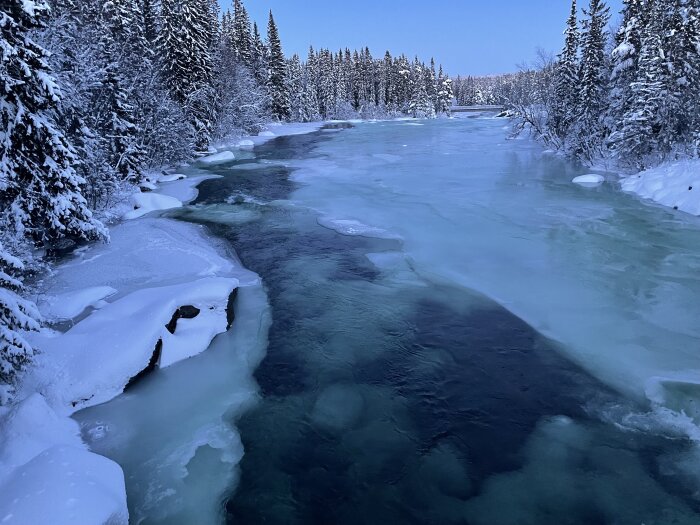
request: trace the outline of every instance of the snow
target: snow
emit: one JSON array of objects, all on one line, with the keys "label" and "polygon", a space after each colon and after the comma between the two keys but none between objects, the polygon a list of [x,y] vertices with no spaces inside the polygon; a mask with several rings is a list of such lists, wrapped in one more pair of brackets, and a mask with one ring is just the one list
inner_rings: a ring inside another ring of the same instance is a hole
[{"label": "snow", "polygon": [[186,178],[186,175],[182,174],[172,174],[168,175],[164,174],[160,176],[157,179],[159,183],[163,183],[172,182],[184,179]]},{"label": "snow", "polygon": [[0,518],[3,524],[24,525],[50,523],[54,525],[94,524],[127,525],[128,519],[123,475],[120,466],[106,458],[79,448],[59,446],[46,450],[18,469],[13,479],[0,488]]},{"label": "snow", "polygon": [[175,198],[184,204],[196,200],[198,193],[197,187],[202,181],[219,178],[221,177],[218,175],[207,174],[209,175],[192,175],[185,178],[162,184],[158,190],[159,194]]},{"label": "snow", "polygon": [[150,192],[148,193],[138,193],[133,196],[133,201],[134,209],[126,213],[123,218],[129,220],[138,218],[155,211],[159,211],[182,207],[183,203],[177,199],[166,195]]},{"label": "snow", "polygon": [[102,304],[104,299],[115,294],[117,290],[109,286],[94,286],[43,298],[38,303],[40,311],[45,319],[62,320],[73,319],[85,311],[88,307],[99,308]]},{"label": "snow", "polygon": [[247,148],[253,148],[255,145],[254,141],[253,141],[249,139],[243,139],[245,140],[240,140],[235,146],[242,149]]},{"label": "snow", "polygon": [[[109,400],[121,393],[130,380],[148,366],[158,341],[162,341],[161,365],[165,366],[204,351],[215,335],[226,330],[226,307],[230,294],[239,284],[237,279],[219,277],[202,279],[189,283],[139,290],[104,307],[76,325],[63,335],[45,334],[33,337],[34,346],[42,349],[42,354],[25,381],[33,390],[40,391],[55,409],[68,413]],[[191,323],[182,339],[177,331],[172,337],[165,327],[180,306],[194,306],[207,313]]]},{"label": "snow", "polygon": [[700,215],[700,160],[695,159],[665,163],[660,166],[623,179],[621,185],[624,191],[636,194],[642,198],[649,199],[659,204],[694,215]]},{"label": "snow", "polygon": [[385,239],[400,239],[400,236],[383,229],[367,225],[355,219],[342,219],[325,216],[322,216],[317,219],[319,224],[326,228],[334,230],[343,235],[354,236],[361,236]]},{"label": "snow", "polygon": [[235,160],[235,156],[233,152],[229,151],[225,151],[218,153],[201,158],[199,162],[203,164],[210,165],[221,164],[233,161]]},{"label": "snow", "polygon": [[274,137],[276,136],[275,133],[274,133],[270,131],[261,131],[258,136],[263,137]]},{"label": "snow", "polygon": [[598,186],[603,183],[605,179],[602,175],[594,174],[588,174],[584,175],[578,176],[571,181],[574,183],[582,186],[589,187],[593,187]]},{"label": "snow", "polygon": [[21,525],[48,523],[62,525],[81,523],[91,524],[112,523],[116,525],[128,523],[128,512],[126,502],[123,471],[115,462],[88,451],[81,440],[79,426],[73,419],[57,415],[39,394],[33,394],[0,415],[0,522]]}]

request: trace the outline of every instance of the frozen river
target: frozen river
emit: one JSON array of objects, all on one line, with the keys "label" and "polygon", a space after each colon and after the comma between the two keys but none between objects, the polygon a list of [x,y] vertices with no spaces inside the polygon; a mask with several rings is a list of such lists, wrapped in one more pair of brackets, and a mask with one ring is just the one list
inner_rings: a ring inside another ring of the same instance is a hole
[{"label": "frozen river", "polygon": [[596,524],[692,524],[700,521],[700,428],[700,220],[646,204],[621,192],[612,180],[595,189],[570,183],[583,169],[547,154],[529,140],[508,140],[505,120],[473,117],[464,119],[367,123],[274,140],[231,163],[207,169],[224,177],[203,182],[197,203],[177,213],[183,219],[208,225],[212,233],[231,242],[245,266],[260,275],[265,286],[247,290],[238,301],[239,323],[206,353],[153,376],[128,395],[77,415],[94,449],[118,461],[125,468],[133,523],[355,524],[418,523],[487,525]]}]

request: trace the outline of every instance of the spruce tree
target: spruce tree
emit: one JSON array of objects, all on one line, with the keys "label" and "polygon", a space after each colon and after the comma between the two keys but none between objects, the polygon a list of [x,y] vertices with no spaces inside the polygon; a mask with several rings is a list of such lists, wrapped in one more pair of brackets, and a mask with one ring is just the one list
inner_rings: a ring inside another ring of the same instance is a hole
[{"label": "spruce tree", "polygon": [[169,88],[174,100],[180,104],[189,116],[195,133],[195,143],[198,151],[206,151],[213,125],[211,111],[213,104],[213,82],[212,59],[210,46],[212,38],[211,32],[212,26],[209,0],[162,0],[162,27],[158,44],[163,81]]},{"label": "spruce tree", "polygon": [[0,212],[7,215],[10,225],[40,246],[50,246],[64,238],[79,240],[97,239],[104,235],[104,227],[93,218],[81,191],[84,182],[72,168],[76,161],[75,153],[65,136],[55,125],[54,115],[58,113],[61,95],[49,69],[46,52],[31,39],[30,32],[43,29],[50,9],[44,1],[9,0],[0,15],[0,47],[3,51],[0,68]]},{"label": "spruce tree", "polygon": [[253,67],[253,44],[251,32],[251,25],[249,16],[241,0],[234,0],[234,15],[232,31],[233,45],[238,60],[243,64],[249,67]]},{"label": "spruce tree", "polygon": [[623,120],[620,134],[618,152],[623,152],[624,157],[630,159],[639,170],[647,167],[648,157],[658,150],[663,117],[662,113],[666,95],[664,84],[664,58],[662,44],[662,34],[663,20],[659,12],[660,0],[650,0],[654,3],[641,33],[639,58],[635,79],[631,84],[632,103]]},{"label": "spruce tree", "polygon": [[278,32],[272,12],[270,10],[268,26],[268,41],[269,57],[268,68],[269,74],[267,84],[270,96],[271,113],[277,119],[281,121],[288,120],[290,116],[290,111],[289,94],[287,90],[286,77],[286,62],[284,57]]},{"label": "spruce tree", "polygon": [[18,259],[10,254],[0,241],[0,405],[5,404],[11,399],[18,375],[32,359],[34,352],[31,346],[24,336],[24,332],[38,330],[40,317],[35,305],[19,296],[23,292],[23,287],[20,277],[24,269],[23,263]]},{"label": "spruce tree", "polygon": [[555,102],[554,113],[552,117],[552,123],[556,136],[565,137],[571,122],[571,117],[575,112],[578,104],[577,97],[579,86],[579,65],[578,60],[579,48],[578,13],[576,0],[572,0],[571,12],[567,24],[564,49],[559,56],[556,69]]},{"label": "spruce tree", "polygon": [[590,159],[599,153],[604,137],[603,118],[606,107],[609,74],[606,50],[608,35],[606,29],[609,18],[609,9],[603,0],[590,0],[589,8],[585,13],[588,17],[583,23],[581,68],[580,79],[581,84],[573,151],[577,154]]},{"label": "spruce tree", "polygon": [[268,49],[262,39],[256,22],[253,25],[253,32],[251,66],[254,77],[259,85],[267,87],[268,78]]}]

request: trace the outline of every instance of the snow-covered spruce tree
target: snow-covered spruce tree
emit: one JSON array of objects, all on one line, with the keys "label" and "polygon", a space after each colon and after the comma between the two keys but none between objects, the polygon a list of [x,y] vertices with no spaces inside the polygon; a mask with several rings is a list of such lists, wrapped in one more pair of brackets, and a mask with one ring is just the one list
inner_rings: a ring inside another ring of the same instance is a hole
[{"label": "snow-covered spruce tree", "polygon": [[610,14],[609,9],[603,0],[590,0],[589,9],[584,12],[588,18],[583,21],[581,70],[580,75],[580,93],[576,115],[576,121],[573,127],[573,136],[570,144],[571,150],[575,155],[590,159],[600,154],[605,135],[603,122],[608,94],[609,66],[606,54],[606,48],[608,39],[607,26]]},{"label": "snow-covered spruce tree", "polygon": [[438,87],[436,111],[441,114],[445,114],[449,116],[451,112],[451,108],[454,95],[452,87],[452,80],[444,74],[442,65],[440,64],[437,82]]},{"label": "snow-covered spruce tree", "polygon": [[233,46],[238,60],[243,64],[249,67],[253,67],[253,40],[251,32],[251,25],[249,16],[243,4],[242,0],[234,0],[234,16],[232,30]]},{"label": "snow-covered spruce tree", "polygon": [[[656,161],[652,157],[663,149],[661,142],[662,138],[663,122],[665,116],[666,92],[664,80],[665,72],[662,38],[663,19],[659,15],[660,4],[652,6],[641,32],[639,57],[634,80],[630,85],[631,101],[628,111],[624,115],[616,141],[615,151],[621,160],[630,162],[639,169],[643,169]],[[661,0],[649,0],[657,3]]]},{"label": "snow-covered spruce tree", "polygon": [[624,0],[623,17],[622,23],[616,35],[615,47],[612,53],[611,85],[610,104],[608,114],[612,131],[608,142],[614,153],[622,157],[624,153],[620,148],[624,147],[618,141],[621,137],[622,126],[626,115],[632,110],[632,106],[635,101],[631,86],[635,80],[637,71],[641,44],[641,32],[646,19],[643,0]]},{"label": "snow-covered spruce tree", "polygon": [[146,62],[150,57],[147,51],[149,47],[141,23],[140,8],[136,0],[106,0],[102,10],[102,41],[101,50],[104,56],[104,76],[99,90],[97,108],[98,112],[97,131],[106,143],[109,165],[121,180],[137,184],[142,179],[145,154],[139,143],[134,107],[129,100],[135,100],[145,95],[138,90],[127,91],[127,86],[142,87],[138,85],[150,63]]},{"label": "snow-covered spruce tree", "polygon": [[161,0],[161,7],[162,26],[158,41],[158,48],[163,81],[168,87],[175,101],[181,105],[188,116],[195,132],[195,146],[198,151],[206,151],[214,124],[211,113],[214,93],[212,63],[210,48],[212,24],[210,18],[209,0]]},{"label": "snow-covered spruce tree", "polygon": [[420,63],[417,56],[413,65],[411,78],[412,86],[412,93],[409,106],[409,114],[415,118],[435,118],[435,111],[433,101],[430,100],[426,86],[426,77],[424,65]]},{"label": "snow-covered spruce tree", "polygon": [[36,307],[33,303],[21,297],[23,289],[21,275],[24,270],[24,265],[20,260],[9,253],[0,241],[0,405],[8,403],[12,398],[18,375],[32,359],[34,351],[24,336],[24,332],[31,331],[39,329],[40,316]]},{"label": "snow-covered spruce tree", "polygon": [[270,10],[268,25],[268,35],[267,33],[269,54],[268,69],[269,72],[267,84],[270,96],[270,107],[272,116],[281,121],[288,120],[290,116],[289,97],[286,81],[286,61],[284,57],[280,40],[276,24],[272,12]]},{"label": "snow-covered spruce tree", "polygon": [[143,24],[143,33],[146,40],[151,44],[155,42],[158,34],[158,17],[156,4],[157,0],[141,0],[141,8]]},{"label": "snow-covered spruce tree", "polygon": [[552,113],[550,117],[553,130],[555,135],[563,139],[566,137],[571,122],[571,118],[578,105],[579,73],[580,69],[579,58],[579,40],[577,0],[572,0],[571,12],[567,22],[567,27],[565,33],[565,43],[564,48],[559,56],[555,72],[555,101]]},{"label": "snow-covered spruce tree", "polygon": [[666,91],[666,103],[668,115],[668,121],[662,133],[662,142],[665,148],[669,150],[682,144],[687,144],[693,131],[697,131],[698,99],[700,95],[700,57],[698,27],[698,7],[700,3],[696,0],[673,0],[656,4],[657,11],[664,21],[662,40],[662,47],[664,51],[664,59]]},{"label": "snow-covered spruce tree", "polygon": [[60,93],[50,72],[45,51],[32,40],[30,33],[43,28],[48,16],[49,8],[45,1],[8,0],[0,14],[0,48],[2,52],[0,69],[0,211],[16,231],[23,234],[38,246],[51,247],[62,239],[81,240],[97,239],[105,235],[104,227],[93,217],[81,192],[83,181],[72,168],[76,161],[75,153],[65,136],[56,126],[54,119],[60,103]]},{"label": "snow-covered spruce tree", "polygon": [[267,86],[268,74],[268,49],[262,39],[256,22],[253,25],[252,50],[252,63],[251,67],[257,83],[262,86]]}]

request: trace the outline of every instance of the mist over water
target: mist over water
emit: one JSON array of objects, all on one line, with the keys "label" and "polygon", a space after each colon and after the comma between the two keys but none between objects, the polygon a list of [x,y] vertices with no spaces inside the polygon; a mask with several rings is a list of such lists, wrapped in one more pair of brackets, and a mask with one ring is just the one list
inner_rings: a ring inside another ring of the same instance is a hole
[{"label": "mist over water", "polygon": [[[197,203],[179,213],[182,219],[207,224],[212,233],[231,242],[245,266],[260,275],[265,286],[248,294],[249,321],[217,341],[213,351],[156,375],[130,396],[80,414],[84,430],[107,429],[92,442],[96,450],[118,460],[125,468],[133,517],[145,523],[190,523],[201,511],[202,522],[255,523],[618,524],[698,523],[700,454],[696,448],[700,277],[700,221],[651,207],[619,192],[612,182],[593,190],[571,185],[571,178],[585,172],[524,140],[507,140],[504,120],[478,118],[419,122],[364,123],[339,132],[280,138],[256,149],[253,157],[210,169],[224,178],[203,182]],[[252,377],[242,348],[267,342],[267,353]],[[210,425],[225,430],[226,439],[193,439]],[[157,424],[144,424],[142,414],[169,406]],[[184,383],[191,394],[182,399],[172,393]],[[162,448],[189,451],[176,457],[159,452]],[[268,319],[262,333],[252,325],[259,318]]]}]

